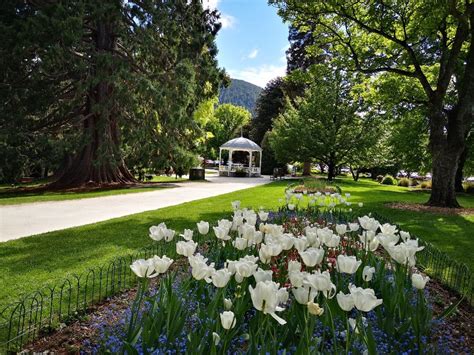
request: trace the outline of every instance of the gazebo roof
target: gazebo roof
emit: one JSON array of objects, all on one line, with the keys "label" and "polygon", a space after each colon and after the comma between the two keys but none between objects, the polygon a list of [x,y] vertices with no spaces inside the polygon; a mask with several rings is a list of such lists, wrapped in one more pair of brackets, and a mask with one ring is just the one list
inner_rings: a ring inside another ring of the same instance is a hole
[{"label": "gazebo roof", "polygon": [[230,140],[221,146],[220,148],[225,149],[239,150],[256,151],[262,151],[262,148],[257,144],[251,140],[248,139],[243,137],[239,137]]}]

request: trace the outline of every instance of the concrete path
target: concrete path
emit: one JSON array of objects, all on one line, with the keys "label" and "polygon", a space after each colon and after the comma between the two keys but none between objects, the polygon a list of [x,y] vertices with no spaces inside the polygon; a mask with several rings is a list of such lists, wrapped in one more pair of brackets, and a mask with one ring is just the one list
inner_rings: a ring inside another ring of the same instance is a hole
[{"label": "concrete path", "polygon": [[0,242],[16,239],[32,235],[79,226],[142,212],[180,204],[186,202],[219,195],[268,183],[271,180],[267,177],[257,178],[232,178],[212,176],[207,178],[208,182],[189,182],[173,184],[179,186],[175,188],[154,190],[150,192],[137,193],[64,201],[57,201],[30,203],[17,205],[0,206]]}]

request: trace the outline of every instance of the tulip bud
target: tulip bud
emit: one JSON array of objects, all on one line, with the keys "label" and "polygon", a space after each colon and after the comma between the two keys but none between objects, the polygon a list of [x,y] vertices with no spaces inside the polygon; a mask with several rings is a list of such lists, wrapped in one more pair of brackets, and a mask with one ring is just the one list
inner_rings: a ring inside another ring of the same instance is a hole
[{"label": "tulip bud", "polygon": [[228,330],[235,327],[236,321],[235,314],[231,311],[224,311],[224,312],[220,314],[221,323],[224,329]]},{"label": "tulip bud", "polygon": [[321,316],[324,312],[324,309],[320,307],[318,303],[315,303],[311,301],[307,303],[308,310],[310,314],[317,316]]},{"label": "tulip bud", "polygon": [[413,287],[420,290],[425,288],[426,284],[430,279],[428,276],[424,277],[420,274],[412,274],[412,276],[411,278]]},{"label": "tulip bud", "polygon": [[230,310],[232,308],[233,304],[231,300],[227,298],[224,298],[224,306],[225,310]]}]

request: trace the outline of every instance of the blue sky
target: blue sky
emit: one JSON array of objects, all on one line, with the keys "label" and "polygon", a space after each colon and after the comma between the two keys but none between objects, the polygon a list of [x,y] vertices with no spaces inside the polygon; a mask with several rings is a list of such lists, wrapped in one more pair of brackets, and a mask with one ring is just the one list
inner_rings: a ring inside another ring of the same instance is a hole
[{"label": "blue sky", "polygon": [[287,25],[283,24],[274,7],[267,5],[267,0],[203,0],[205,6],[218,9],[221,13],[222,28],[217,37],[217,44],[219,51],[218,58],[220,66],[225,68],[231,77],[248,81],[259,86],[264,87],[268,81],[275,77],[285,74],[286,64],[285,51],[288,47],[288,30]]}]

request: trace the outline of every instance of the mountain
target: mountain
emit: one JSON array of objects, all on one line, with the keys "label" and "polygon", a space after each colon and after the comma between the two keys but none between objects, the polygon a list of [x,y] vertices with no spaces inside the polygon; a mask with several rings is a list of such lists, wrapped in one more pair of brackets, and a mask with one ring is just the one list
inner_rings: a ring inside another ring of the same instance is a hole
[{"label": "mountain", "polygon": [[226,88],[221,88],[219,95],[219,103],[230,103],[236,105],[242,106],[246,108],[251,112],[254,117],[255,113],[255,109],[256,101],[262,89],[262,88],[258,86],[242,80],[236,79],[231,79],[231,84]]}]

